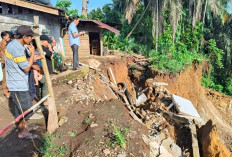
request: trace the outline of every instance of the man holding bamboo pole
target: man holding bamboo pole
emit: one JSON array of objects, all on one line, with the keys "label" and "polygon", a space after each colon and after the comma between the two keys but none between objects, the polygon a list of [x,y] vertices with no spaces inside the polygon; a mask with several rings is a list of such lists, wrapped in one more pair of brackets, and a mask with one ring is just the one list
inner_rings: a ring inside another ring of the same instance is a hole
[{"label": "man holding bamboo pole", "polygon": [[[6,50],[5,54],[6,54],[5,62],[6,68],[6,78],[7,86],[10,92],[10,97],[9,101],[13,102],[14,108],[14,116],[15,118],[22,114],[22,113],[30,108],[32,104],[29,92],[28,73],[33,65],[35,53],[35,49],[31,42],[34,36],[39,34],[35,34],[32,30],[30,26],[20,26],[17,30],[17,39],[15,39],[8,44]],[[22,120],[20,120],[17,125],[17,126],[19,130],[18,134],[18,138],[34,139],[38,136],[27,131],[31,129],[28,129],[27,126],[26,121]],[[26,50],[24,46],[25,45],[26,45],[29,52],[31,53],[29,58],[27,60],[26,55]],[[30,114],[25,117],[26,120],[30,116]]]}]

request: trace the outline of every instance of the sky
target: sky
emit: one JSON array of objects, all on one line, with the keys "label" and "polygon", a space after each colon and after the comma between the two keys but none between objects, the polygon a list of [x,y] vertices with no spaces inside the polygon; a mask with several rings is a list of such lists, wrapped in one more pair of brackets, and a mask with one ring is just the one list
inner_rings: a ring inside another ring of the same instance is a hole
[{"label": "sky", "polygon": [[[106,4],[111,4],[113,3],[112,0],[89,0],[88,7],[88,12],[90,12],[92,10],[100,7],[101,8]],[[78,14],[81,14],[82,6],[82,0],[71,0],[72,2],[71,10],[72,9],[78,9]],[[53,5],[55,6],[55,5],[57,1],[58,0],[50,0]]]}]

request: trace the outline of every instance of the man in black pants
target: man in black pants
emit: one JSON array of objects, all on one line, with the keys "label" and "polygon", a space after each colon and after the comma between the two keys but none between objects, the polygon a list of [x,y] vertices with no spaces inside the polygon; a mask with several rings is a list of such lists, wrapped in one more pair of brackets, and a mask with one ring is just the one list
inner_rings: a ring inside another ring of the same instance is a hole
[{"label": "man in black pants", "polygon": [[[8,44],[5,52],[6,78],[7,86],[10,92],[10,96],[9,101],[13,102],[14,110],[14,115],[15,119],[17,117],[31,107],[32,103],[31,98],[29,92],[28,73],[31,69],[32,65],[34,61],[35,49],[33,45],[31,43],[32,40],[34,35],[36,35],[29,26],[20,26],[17,30],[17,34],[18,38],[12,41]],[[18,134],[18,138],[22,138],[33,139],[37,137],[38,136],[27,131],[30,130],[27,126],[27,122],[23,120],[20,120],[17,125],[17,126],[19,130]],[[27,60],[26,55],[26,50],[24,46],[25,45],[27,45],[27,47],[30,53],[31,53],[29,58]],[[24,119],[28,119],[30,115],[26,115]]]},{"label": "man in black pants", "polygon": [[69,33],[69,39],[70,45],[72,49],[73,53],[73,69],[76,70],[80,69],[79,65],[78,48],[80,45],[80,38],[78,38],[82,35],[84,35],[84,32],[80,32],[79,34],[77,27],[77,26],[79,23],[80,19],[78,17],[74,17],[73,20],[74,21],[70,24],[68,29]]}]

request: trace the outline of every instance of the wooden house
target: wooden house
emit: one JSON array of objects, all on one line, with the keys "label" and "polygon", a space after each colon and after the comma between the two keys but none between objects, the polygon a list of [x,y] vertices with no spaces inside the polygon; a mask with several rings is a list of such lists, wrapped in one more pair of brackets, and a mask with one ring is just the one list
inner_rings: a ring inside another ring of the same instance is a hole
[{"label": "wooden house", "polygon": [[[80,37],[80,40],[81,44],[78,52],[80,57],[90,56],[91,55],[95,55],[102,56],[103,54],[103,37],[102,33],[103,29],[113,32],[118,35],[120,34],[120,31],[102,22],[94,20],[85,19],[81,19],[80,22],[77,27],[79,31],[79,32],[83,31],[86,33],[85,35]],[[65,36],[64,35],[65,48],[66,52],[66,56],[72,57],[73,55],[71,48],[69,44],[69,36],[67,32]]]},{"label": "wooden house", "polygon": [[31,1],[17,0],[0,0],[0,32],[5,31],[10,31],[13,27],[22,25],[26,25],[33,26],[34,24],[34,17],[35,15],[39,16],[39,25],[40,33],[42,33],[42,30],[46,28],[46,29],[50,30],[50,33],[58,42],[62,36],[62,28],[64,27],[62,23],[61,22],[61,18],[65,16],[65,11],[61,9],[53,7],[49,5],[45,5],[41,3]]}]

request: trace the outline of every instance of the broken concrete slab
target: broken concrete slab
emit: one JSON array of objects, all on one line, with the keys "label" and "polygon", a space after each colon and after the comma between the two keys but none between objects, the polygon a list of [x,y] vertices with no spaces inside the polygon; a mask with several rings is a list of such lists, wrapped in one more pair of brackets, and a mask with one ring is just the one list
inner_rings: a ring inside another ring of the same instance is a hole
[{"label": "broken concrete slab", "polygon": [[182,157],[182,151],[180,147],[174,143],[172,143],[171,146],[170,146],[174,157]]},{"label": "broken concrete slab", "polygon": [[164,140],[163,139],[162,144],[169,153],[172,154],[172,151],[171,146],[174,142],[175,141],[170,138],[168,138]]},{"label": "broken concrete slab", "polygon": [[169,152],[163,145],[161,145],[159,150],[160,154],[159,157],[172,157],[174,156],[170,153]]},{"label": "broken concrete slab", "polygon": [[186,115],[192,116],[198,118],[200,118],[200,116],[194,106],[191,101],[188,100],[183,98],[176,95],[172,95],[172,99],[175,104],[178,108],[180,113]]}]

